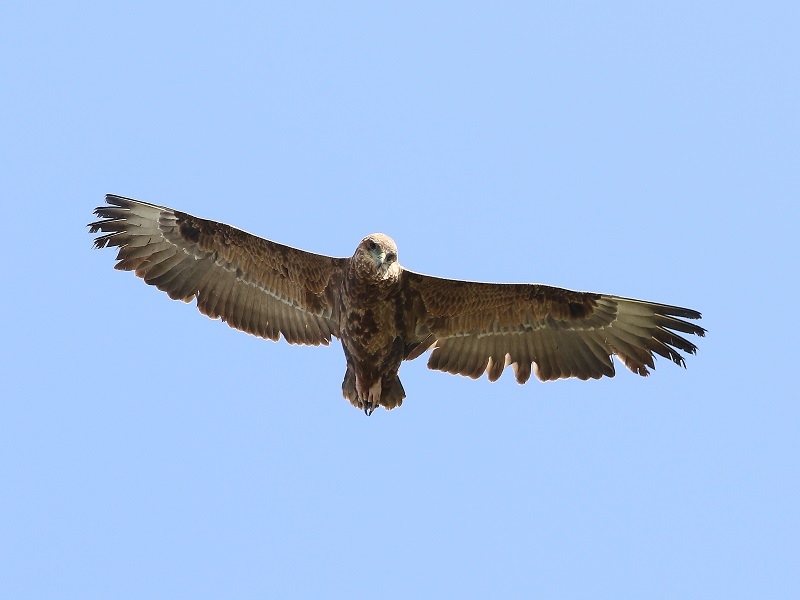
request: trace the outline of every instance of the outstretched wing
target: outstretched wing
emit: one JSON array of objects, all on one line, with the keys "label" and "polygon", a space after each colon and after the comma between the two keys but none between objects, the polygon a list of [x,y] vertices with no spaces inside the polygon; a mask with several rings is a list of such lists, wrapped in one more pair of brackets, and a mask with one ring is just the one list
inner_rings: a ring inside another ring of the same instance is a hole
[{"label": "outstretched wing", "polygon": [[220,318],[232,327],[276,342],[282,334],[289,343],[313,345],[327,344],[338,331],[332,316],[336,286],[344,260],[305,252],[254,236],[222,223],[202,219],[168,208],[114,195],[106,195],[107,206],[98,207],[94,212],[102,220],[89,224],[91,233],[105,233],[95,239],[94,247],[119,246],[116,269],[133,271],[147,283],[167,293],[171,298],[189,302],[196,297],[198,309],[210,318]]},{"label": "outstretched wing", "polygon": [[495,284],[449,280],[404,271],[409,359],[415,358],[430,348],[434,348],[428,362],[429,368],[476,378],[487,372],[491,381],[498,379],[507,365],[513,365],[517,382],[524,383],[529,379],[532,369],[541,381],[572,377],[584,379],[615,375],[612,355],[616,354],[630,370],[644,376],[654,366],[654,353],[668,358],[679,365],[686,366],[679,350],[694,354],[697,347],[678,333],[704,335],[705,329],[682,319],[699,319],[700,313],[690,309],[607,295],[575,291],[535,284]]}]

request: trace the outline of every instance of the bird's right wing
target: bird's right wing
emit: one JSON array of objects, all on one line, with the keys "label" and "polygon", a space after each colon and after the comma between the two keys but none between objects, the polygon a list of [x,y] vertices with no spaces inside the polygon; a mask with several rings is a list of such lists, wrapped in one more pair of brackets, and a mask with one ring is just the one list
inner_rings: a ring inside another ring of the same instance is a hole
[{"label": "bird's right wing", "polygon": [[167,293],[171,298],[189,302],[196,297],[198,309],[210,318],[220,318],[232,327],[257,336],[277,341],[281,335],[291,344],[326,345],[338,333],[334,315],[335,297],[345,259],[314,254],[269,241],[224,224],[199,218],[168,208],[110,194],[106,196],[107,206],[98,207],[94,212],[101,219],[89,225],[91,233],[105,233],[95,239],[94,247],[119,246],[116,269],[133,271],[147,283]]}]

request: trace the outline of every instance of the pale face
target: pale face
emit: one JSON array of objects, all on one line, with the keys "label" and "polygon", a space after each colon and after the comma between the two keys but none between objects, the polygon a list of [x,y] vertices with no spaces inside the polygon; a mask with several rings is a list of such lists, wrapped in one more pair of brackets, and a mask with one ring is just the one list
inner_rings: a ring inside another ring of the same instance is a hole
[{"label": "pale face", "polygon": [[385,279],[391,276],[395,276],[399,271],[399,265],[397,261],[397,248],[395,242],[385,234],[377,233],[368,236],[363,239],[357,248],[356,255],[360,260],[359,262],[370,264],[381,279]]}]

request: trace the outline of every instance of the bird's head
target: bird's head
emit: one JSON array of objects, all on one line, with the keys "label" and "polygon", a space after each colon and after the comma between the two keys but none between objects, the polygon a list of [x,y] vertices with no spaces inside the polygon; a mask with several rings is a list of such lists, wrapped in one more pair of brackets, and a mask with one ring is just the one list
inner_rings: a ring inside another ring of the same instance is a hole
[{"label": "bird's head", "polygon": [[384,280],[399,275],[400,268],[397,259],[397,248],[395,243],[389,236],[379,233],[375,233],[364,238],[360,243],[354,256],[360,268],[372,273],[377,274],[379,279]]}]

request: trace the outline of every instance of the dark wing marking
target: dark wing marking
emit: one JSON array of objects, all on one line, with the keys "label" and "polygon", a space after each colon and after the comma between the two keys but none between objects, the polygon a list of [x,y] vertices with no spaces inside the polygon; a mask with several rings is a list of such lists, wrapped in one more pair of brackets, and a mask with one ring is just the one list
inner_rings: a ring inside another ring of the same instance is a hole
[{"label": "dark wing marking", "polygon": [[615,372],[611,356],[616,354],[630,370],[644,376],[654,366],[654,353],[667,358],[679,365],[686,366],[680,350],[694,355],[697,347],[676,332],[704,336],[705,329],[682,319],[699,319],[700,312],[689,309],[608,295],[574,291],[536,284],[496,284],[449,280],[403,271],[406,294],[407,359],[414,359],[430,348],[434,348],[428,362],[429,368],[476,378],[487,372],[491,381],[498,379],[507,365],[513,365],[517,382],[526,383],[533,371],[541,381],[572,377],[583,379],[613,376]]},{"label": "dark wing marking", "polygon": [[198,218],[172,209],[114,195],[106,195],[107,206],[98,207],[94,212],[102,220],[89,224],[91,233],[105,233],[95,239],[94,247],[119,246],[116,269],[133,271],[147,283],[167,293],[171,298],[189,302],[196,297],[199,311],[213,318],[220,318],[232,327],[276,342],[282,334],[289,343],[311,345],[328,344],[337,331],[333,315],[334,295],[344,260],[302,251],[251,235],[228,225]]}]

